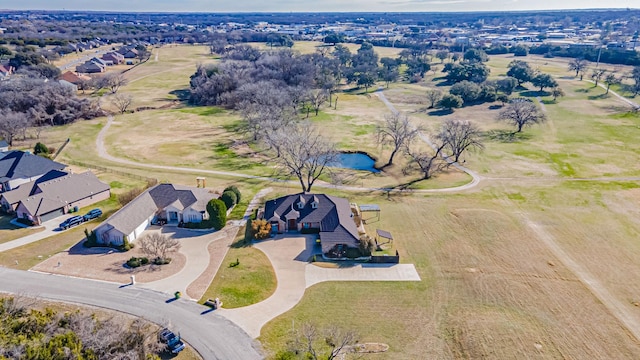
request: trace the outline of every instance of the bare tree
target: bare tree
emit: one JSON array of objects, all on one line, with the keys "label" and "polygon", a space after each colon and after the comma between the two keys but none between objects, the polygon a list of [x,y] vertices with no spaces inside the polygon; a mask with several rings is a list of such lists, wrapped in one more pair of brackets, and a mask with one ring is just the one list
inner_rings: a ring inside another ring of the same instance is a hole
[{"label": "bare tree", "polygon": [[9,145],[13,145],[13,142],[18,135],[24,133],[28,126],[29,126],[30,122],[26,114],[21,112],[16,112],[9,110],[4,110],[0,111],[0,135],[6,140]]},{"label": "bare tree", "polygon": [[332,144],[321,136],[317,130],[313,128],[311,124],[305,122],[301,124],[291,124],[283,135],[277,138],[279,148],[280,156],[273,160],[289,171],[289,174],[296,176],[299,181],[304,192],[310,192],[314,183],[337,158],[337,153]]},{"label": "bare tree", "polygon": [[111,72],[104,75],[100,77],[95,79],[95,91],[97,91],[104,88],[109,89],[112,94],[115,94],[120,88],[128,83],[128,81],[122,73]]},{"label": "bare tree", "polygon": [[422,151],[415,149],[409,144],[404,147],[404,152],[410,157],[411,161],[403,171],[407,172],[417,167],[423,175],[423,179],[430,179],[435,172],[443,168],[446,164],[441,157],[442,152],[446,145],[437,135],[431,142],[432,151]]},{"label": "bare tree", "polygon": [[126,112],[128,107],[131,105],[133,98],[134,97],[130,94],[124,93],[116,93],[118,94],[113,94],[111,101],[121,114]]},{"label": "bare tree", "polygon": [[556,87],[552,89],[552,92],[553,100],[556,101],[558,97],[562,97],[566,95],[565,94],[563,90],[559,87]]},{"label": "bare tree", "polygon": [[547,119],[545,116],[530,100],[523,98],[515,98],[498,114],[498,120],[503,120],[517,127],[517,132],[521,132],[524,127],[543,122]]},{"label": "bare tree", "polygon": [[588,61],[582,58],[576,58],[572,60],[569,63],[568,67],[570,71],[575,71],[576,73],[576,77],[580,75],[580,80],[582,80],[582,75],[586,70],[588,66]]},{"label": "bare tree", "polygon": [[328,92],[323,89],[313,89],[308,92],[308,100],[315,112],[315,115],[318,116],[319,110],[322,105],[327,101],[328,96]]},{"label": "bare tree", "polygon": [[407,116],[398,112],[385,115],[385,123],[377,128],[377,142],[382,145],[387,144],[391,145],[392,151],[386,166],[392,165],[395,155],[405,146],[406,146],[417,136],[419,129],[413,126],[410,122]]},{"label": "bare tree", "polygon": [[159,233],[153,233],[146,236],[139,240],[140,247],[142,252],[152,257],[157,258],[161,260],[167,260],[167,253],[175,252],[179,250],[181,246],[178,240]]},{"label": "bare tree", "polygon": [[439,90],[431,89],[426,91],[426,97],[430,104],[429,108],[431,109],[435,107],[442,97],[443,95],[441,91]]},{"label": "bare tree", "polygon": [[594,87],[597,87],[600,81],[604,76],[607,71],[604,69],[594,69],[591,76],[595,83]]},{"label": "bare tree", "polygon": [[610,89],[611,85],[618,84],[620,83],[620,81],[615,75],[615,73],[611,72],[605,77],[604,82],[607,85],[606,90],[606,94],[608,94]]},{"label": "bare tree", "polygon": [[481,139],[481,131],[476,125],[467,120],[463,120],[447,119],[443,124],[437,136],[445,146],[446,149],[450,152],[454,162],[458,162],[461,155],[468,150],[478,149],[479,150],[484,148]]},{"label": "bare tree", "polygon": [[300,331],[300,335],[301,339],[296,342],[305,347],[301,350],[305,352],[309,359],[317,360],[320,359],[332,360],[338,358],[343,351],[348,347],[358,343],[358,335],[353,331],[344,331],[335,326],[322,330],[318,330],[313,324],[304,324]]}]

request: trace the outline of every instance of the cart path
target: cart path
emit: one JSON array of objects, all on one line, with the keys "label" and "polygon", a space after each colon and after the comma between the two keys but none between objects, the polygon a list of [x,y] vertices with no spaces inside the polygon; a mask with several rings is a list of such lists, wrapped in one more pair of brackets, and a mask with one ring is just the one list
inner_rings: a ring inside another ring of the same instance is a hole
[{"label": "cart path", "polygon": [[[100,131],[96,139],[96,147],[99,157],[112,162],[137,167],[173,171],[215,175],[249,179],[255,179],[264,181],[299,185],[298,181],[281,179],[233,172],[185,167],[181,167],[160,165],[143,163],[120,158],[110,155],[107,151],[105,144],[105,137],[114,120],[113,116],[109,114],[106,125]],[[454,192],[466,190],[474,187],[478,185],[481,179],[478,174],[444,157],[449,163],[472,176],[472,182],[456,187],[436,189],[430,189],[408,190],[389,188],[346,186],[321,183],[313,184],[317,188],[326,188],[343,190],[348,191],[364,191],[369,192],[373,191],[396,192],[433,193]]]}]

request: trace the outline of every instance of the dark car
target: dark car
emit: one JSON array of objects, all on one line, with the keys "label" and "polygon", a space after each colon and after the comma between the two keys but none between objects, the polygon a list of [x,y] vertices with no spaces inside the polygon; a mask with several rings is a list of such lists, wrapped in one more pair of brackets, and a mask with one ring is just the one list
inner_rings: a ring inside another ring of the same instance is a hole
[{"label": "dark car", "polygon": [[59,224],[59,227],[64,230],[65,230],[69,228],[80,224],[84,222],[84,218],[81,216],[74,216],[69,218],[63,222]]},{"label": "dark car", "polygon": [[99,217],[102,216],[102,212],[101,210],[96,208],[91,210],[83,216],[84,221],[88,221]]},{"label": "dark car", "polygon": [[158,336],[160,341],[166,345],[166,350],[172,354],[176,354],[180,352],[185,349],[185,344],[181,340],[179,335],[177,335],[168,329],[164,328],[159,332]]}]

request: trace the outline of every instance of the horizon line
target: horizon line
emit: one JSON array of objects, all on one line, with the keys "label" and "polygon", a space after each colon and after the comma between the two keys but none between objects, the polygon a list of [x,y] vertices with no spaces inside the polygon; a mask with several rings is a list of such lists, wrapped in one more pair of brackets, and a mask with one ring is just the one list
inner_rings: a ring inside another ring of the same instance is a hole
[{"label": "horizon line", "polygon": [[477,10],[455,11],[440,10],[428,11],[223,11],[172,11],[168,10],[164,11],[129,11],[107,10],[60,9],[0,9],[0,12],[72,12],[99,13],[136,14],[174,14],[178,13],[183,14],[248,14],[315,14],[319,13],[324,14],[418,14],[441,13],[506,13],[543,12],[578,11],[638,11],[640,8],[620,7],[614,7],[610,8],[579,8],[545,9],[533,9],[525,10],[521,9],[505,10]]}]

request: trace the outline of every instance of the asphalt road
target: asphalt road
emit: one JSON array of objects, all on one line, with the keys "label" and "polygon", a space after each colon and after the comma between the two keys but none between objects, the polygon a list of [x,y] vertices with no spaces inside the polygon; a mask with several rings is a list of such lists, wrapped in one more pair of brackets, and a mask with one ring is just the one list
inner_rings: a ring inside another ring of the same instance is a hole
[{"label": "asphalt road", "polygon": [[173,301],[165,294],[132,286],[119,286],[118,284],[21,271],[0,267],[0,292],[19,294],[68,303],[84,304],[123,312],[144,318],[162,326],[168,326],[177,333],[205,359],[243,360],[262,359],[259,349],[259,345],[235,324],[205,307],[192,301],[181,299]]}]

